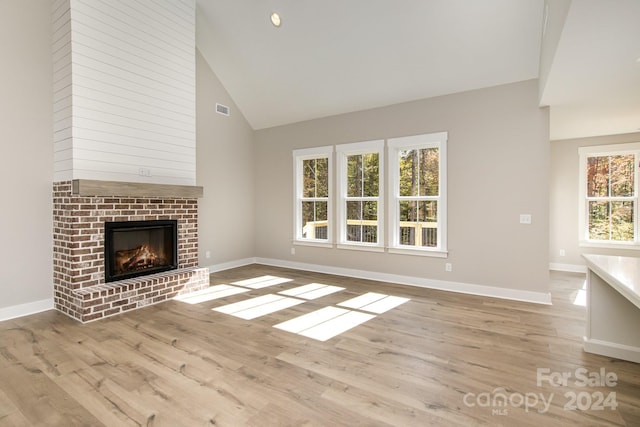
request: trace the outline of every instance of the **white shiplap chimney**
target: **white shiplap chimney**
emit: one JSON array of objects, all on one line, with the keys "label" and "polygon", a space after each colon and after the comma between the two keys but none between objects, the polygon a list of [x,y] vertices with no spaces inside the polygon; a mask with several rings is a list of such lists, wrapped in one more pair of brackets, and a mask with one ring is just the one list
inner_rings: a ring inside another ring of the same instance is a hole
[{"label": "white shiplap chimney", "polygon": [[94,0],[55,0],[52,11],[54,79],[54,181],[85,179],[191,185],[195,185],[195,0],[116,1]]}]

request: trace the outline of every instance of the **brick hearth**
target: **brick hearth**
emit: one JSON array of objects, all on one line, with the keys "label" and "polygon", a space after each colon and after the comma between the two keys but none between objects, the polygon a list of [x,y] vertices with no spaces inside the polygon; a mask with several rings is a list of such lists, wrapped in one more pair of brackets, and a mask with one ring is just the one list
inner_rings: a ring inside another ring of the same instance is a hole
[{"label": "brick hearth", "polygon": [[[72,181],[62,181],[53,184],[54,257],[54,300],[56,309],[82,322],[99,319],[168,300],[176,295],[198,290],[209,286],[209,269],[198,267],[198,231],[197,198],[163,197],[80,196],[72,194]],[[132,221],[174,219],[178,221],[178,269],[114,282],[104,283],[104,223],[108,221]]]}]

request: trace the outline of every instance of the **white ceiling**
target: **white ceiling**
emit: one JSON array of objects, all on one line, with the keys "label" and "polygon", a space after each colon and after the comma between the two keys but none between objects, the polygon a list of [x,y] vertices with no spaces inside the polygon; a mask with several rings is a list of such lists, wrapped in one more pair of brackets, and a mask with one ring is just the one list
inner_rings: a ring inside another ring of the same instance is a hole
[{"label": "white ceiling", "polygon": [[[543,23],[544,0],[323,0],[197,0],[197,42],[198,48],[253,128],[261,129],[311,119],[530,79],[538,77]],[[552,139],[634,131],[640,127],[640,54],[640,0],[562,0],[571,5],[542,95],[542,104],[551,106]],[[268,19],[273,10],[282,16],[282,27],[275,29]],[[594,127],[593,115],[597,115],[611,125]],[[621,122],[621,116],[636,122],[632,127]]]}]

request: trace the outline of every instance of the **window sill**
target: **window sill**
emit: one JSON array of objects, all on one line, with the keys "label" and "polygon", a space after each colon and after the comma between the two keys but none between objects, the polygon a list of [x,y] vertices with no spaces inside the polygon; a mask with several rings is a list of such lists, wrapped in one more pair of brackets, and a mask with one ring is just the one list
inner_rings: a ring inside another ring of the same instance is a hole
[{"label": "window sill", "polygon": [[384,247],[378,246],[362,245],[352,244],[348,244],[342,243],[344,244],[338,244],[337,247],[338,249],[351,250],[363,251],[376,252],[384,252]]},{"label": "window sill", "polygon": [[617,243],[609,242],[584,241],[583,241],[579,241],[579,247],[605,248],[611,249],[626,250],[640,250],[640,243],[625,242],[621,242]]},{"label": "window sill", "polygon": [[441,258],[448,258],[448,251],[436,250],[414,249],[408,249],[396,247],[387,249],[389,253],[394,254],[410,255],[419,256]]},{"label": "window sill", "polygon": [[294,240],[292,245],[306,246],[319,247],[328,248],[332,248],[334,247],[333,243],[327,242],[328,241],[308,240]]}]

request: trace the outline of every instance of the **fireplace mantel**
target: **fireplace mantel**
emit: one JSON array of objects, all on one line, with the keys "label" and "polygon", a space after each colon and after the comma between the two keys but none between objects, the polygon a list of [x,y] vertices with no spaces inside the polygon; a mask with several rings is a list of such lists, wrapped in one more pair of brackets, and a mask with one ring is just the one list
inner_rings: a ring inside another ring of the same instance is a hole
[{"label": "fireplace mantel", "polygon": [[186,198],[199,198],[203,197],[203,186],[197,186],[174,185],[130,182],[110,181],[79,179],[72,180],[72,193],[74,196],[121,197],[163,197]]}]

